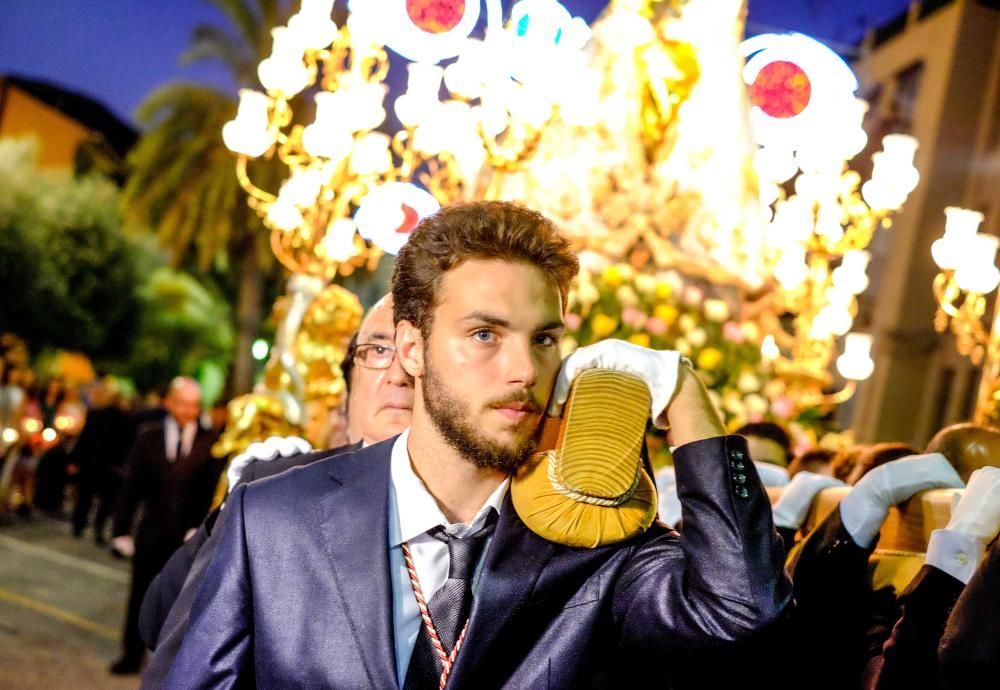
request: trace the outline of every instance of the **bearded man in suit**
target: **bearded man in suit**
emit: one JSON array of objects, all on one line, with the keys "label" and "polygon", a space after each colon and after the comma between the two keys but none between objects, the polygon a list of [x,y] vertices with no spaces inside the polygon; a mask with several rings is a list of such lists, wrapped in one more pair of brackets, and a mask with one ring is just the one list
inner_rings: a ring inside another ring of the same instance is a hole
[{"label": "bearded man in suit", "polygon": [[574,353],[565,372],[597,367],[632,372],[649,385],[655,423],[672,427],[678,492],[685,513],[683,536],[659,523],[632,539],[587,550],[549,542],[530,531],[515,511],[508,490],[511,476],[531,456],[537,431],[562,365],[560,350],[568,288],[579,268],[572,247],[545,217],[509,203],[483,202],[449,207],[422,221],[398,256],[393,277],[396,356],[416,384],[411,427],[396,438],[236,488],[227,501],[219,547],[193,604],[188,633],[164,685],[171,688],[271,687],[392,688],[458,687],[576,687],[671,682],[667,658],[749,637],[780,618],[790,602],[790,585],[783,571],[784,553],[771,520],[771,509],[742,437],[728,436],[702,382],[674,353],[657,352],[619,341],[606,341]]},{"label": "bearded man in suit", "polygon": [[[178,377],[171,382],[165,402],[168,414],[164,420],[140,429],[130,451],[126,464],[126,473],[115,510],[112,547],[121,554],[132,557],[132,577],[123,640],[123,656],[110,668],[113,674],[138,673],[146,650],[138,630],[138,616],[143,597],[150,583],[188,534],[200,525],[210,507],[215,487],[222,469],[221,461],[212,456],[211,449],[217,438],[217,432],[202,427],[200,421],[201,387],[192,378]],[[141,506],[141,517],[133,530],[135,515]]]}]

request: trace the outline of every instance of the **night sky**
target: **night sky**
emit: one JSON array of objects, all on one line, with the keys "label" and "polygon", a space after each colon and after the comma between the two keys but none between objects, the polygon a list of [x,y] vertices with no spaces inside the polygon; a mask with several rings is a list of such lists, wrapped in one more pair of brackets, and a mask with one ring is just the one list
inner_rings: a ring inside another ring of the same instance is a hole
[{"label": "night sky", "polygon": [[[226,23],[221,12],[204,0],[0,0],[0,73],[50,81],[102,101],[129,123],[136,106],[156,87],[168,81],[182,79],[208,83],[235,91],[236,87],[220,66],[205,64],[181,67],[177,59],[187,46],[193,27],[201,23]],[[748,32],[799,31],[825,40],[842,53],[860,41],[866,28],[882,24],[906,9],[909,0],[749,0]],[[604,0],[563,0],[564,5],[575,14],[592,21],[604,6]]]}]

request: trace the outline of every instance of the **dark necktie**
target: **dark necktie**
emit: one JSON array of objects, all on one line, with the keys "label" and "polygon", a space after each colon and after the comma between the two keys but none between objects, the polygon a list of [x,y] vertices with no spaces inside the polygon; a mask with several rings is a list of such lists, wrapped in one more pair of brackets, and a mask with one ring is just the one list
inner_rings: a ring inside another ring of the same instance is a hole
[{"label": "dark necktie", "polygon": [[[470,614],[473,600],[472,580],[487,539],[495,528],[498,513],[491,509],[482,528],[462,538],[449,535],[439,526],[428,532],[435,538],[445,543],[449,551],[449,577],[428,603],[431,619],[446,652],[450,654]],[[431,642],[426,626],[422,624],[407,672],[404,686],[405,690],[437,687],[442,669],[440,660]]]},{"label": "dark necktie", "polygon": [[175,462],[181,460],[183,456],[183,436],[184,430],[182,427],[178,427],[178,436],[175,454],[174,459]]}]

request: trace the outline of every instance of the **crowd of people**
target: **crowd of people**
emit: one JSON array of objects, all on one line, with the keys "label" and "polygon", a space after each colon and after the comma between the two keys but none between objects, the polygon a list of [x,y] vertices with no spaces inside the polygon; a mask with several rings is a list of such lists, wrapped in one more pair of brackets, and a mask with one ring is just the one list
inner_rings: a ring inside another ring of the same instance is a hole
[{"label": "crowd of people", "polygon": [[[702,383],[681,358],[613,340],[583,347],[564,362],[558,348],[567,287],[577,269],[576,257],[548,220],[514,205],[490,202],[451,207],[422,222],[398,257],[390,293],[368,312],[342,366],[348,386],[347,445],[317,452],[300,438],[274,438],[255,444],[228,464],[226,501],[209,513],[211,491],[224,467],[206,453],[215,433],[199,424],[199,390],[189,378],[172,383],[161,419],[115,450],[122,459],[112,544],[134,561],[123,657],[112,668],[115,673],[139,673],[147,649],[154,651],[141,680],[146,688],[285,687],[683,687],[954,688],[993,687],[1000,661],[1000,431],[967,424],[942,430],[922,451],[899,442],[793,454],[788,434],[778,425],[758,422],[728,435]],[[530,453],[553,386],[566,390],[577,371],[606,368],[642,378],[651,392],[650,422],[669,431],[674,464],[656,471],[659,521],[633,538],[587,550],[554,543],[531,533],[513,508],[507,489]],[[930,534],[918,573],[904,587],[880,586],[871,577],[881,532],[893,509],[934,488],[956,490],[948,522]],[[125,422],[94,394],[75,452],[96,457]],[[82,531],[95,496],[104,507],[104,473],[78,480],[74,530]],[[818,496],[835,487],[840,504],[817,518]],[[146,509],[134,530],[131,524],[139,503]]]}]

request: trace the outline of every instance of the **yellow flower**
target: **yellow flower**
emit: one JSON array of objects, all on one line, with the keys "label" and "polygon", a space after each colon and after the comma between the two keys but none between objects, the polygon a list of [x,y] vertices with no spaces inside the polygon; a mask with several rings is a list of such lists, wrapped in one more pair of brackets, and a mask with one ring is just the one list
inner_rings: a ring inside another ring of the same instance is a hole
[{"label": "yellow flower", "polygon": [[697,358],[697,366],[701,369],[708,370],[712,370],[719,366],[722,360],[722,354],[718,349],[709,347],[701,351]]},{"label": "yellow flower", "polygon": [[603,279],[606,284],[611,287],[617,287],[622,283],[623,277],[621,270],[618,266],[612,265],[604,269],[602,276]]},{"label": "yellow flower", "polygon": [[598,337],[606,337],[614,332],[618,325],[617,320],[604,314],[598,314],[593,317],[591,325],[593,334]]},{"label": "yellow flower", "polygon": [[672,293],[672,289],[669,283],[662,280],[658,280],[655,287],[655,295],[657,299],[664,300],[669,299]]},{"label": "yellow flower", "polygon": [[677,308],[669,304],[658,304],[654,310],[654,316],[655,316],[663,321],[669,326],[675,321],[678,315],[678,311]]},{"label": "yellow flower", "polygon": [[649,335],[645,333],[638,333],[631,335],[628,339],[628,341],[634,344],[638,345],[642,347],[649,348],[651,344],[651,341]]}]

